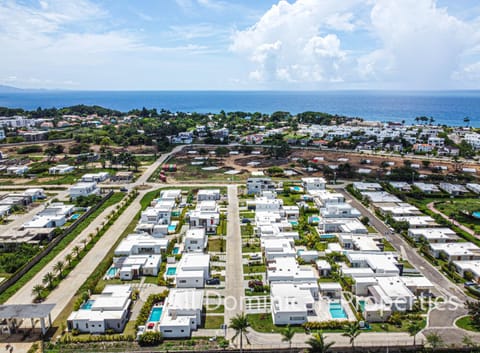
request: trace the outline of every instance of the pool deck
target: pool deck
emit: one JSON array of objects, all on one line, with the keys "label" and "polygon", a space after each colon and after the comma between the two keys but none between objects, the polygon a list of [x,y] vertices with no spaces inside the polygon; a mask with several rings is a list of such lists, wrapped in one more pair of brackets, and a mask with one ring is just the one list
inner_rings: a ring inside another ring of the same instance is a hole
[{"label": "pool deck", "polygon": [[[330,312],[330,303],[328,299],[320,298],[314,305],[315,315],[308,315],[308,322],[318,322],[336,320],[344,321],[345,320],[355,321],[356,319],[354,314],[347,302],[342,298],[342,306],[348,318],[332,318]],[[337,302],[339,300],[333,300]]]}]

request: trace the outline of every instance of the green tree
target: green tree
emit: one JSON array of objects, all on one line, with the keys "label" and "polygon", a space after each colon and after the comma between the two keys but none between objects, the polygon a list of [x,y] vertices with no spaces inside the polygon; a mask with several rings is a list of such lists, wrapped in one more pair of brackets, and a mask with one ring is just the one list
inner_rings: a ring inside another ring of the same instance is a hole
[{"label": "green tree", "polygon": [[43,294],[44,288],[42,285],[38,284],[34,286],[32,290],[32,295],[34,295],[35,299],[35,301],[41,301],[39,300],[43,299]]},{"label": "green tree", "polygon": [[352,346],[352,351],[355,351],[355,339],[361,334],[360,327],[358,322],[351,322],[344,326],[344,331],[342,335],[349,338],[350,343]]},{"label": "green tree", "polygon": [[80,247],[77,245],[75,245],[72,249],[72,254],[76,257],[74,258],[78,258],[78,257],[80,253]]},{"label": "green tree", "polygon": [[435,351],[436,349],[441,347],[444,346],[444,342],[442,338],[438,333],[434,332],[430,333],[431,334],[426,335],[426,339],[429,346],[431,347],[432,351]]},{"label": "green tree", "polygon": [[68,253],[65,257],[65,260],[68,264],[69,269],[71,266],[71,265],[73,258],[72,254]]},{"label": "green tree", "polygon": [[287,325],[286,328],[281,331],[282,338],[282,342],[288,342],[289,346],[290,351],[291,350],[292,344],[292,340],[295,334],[295,332],[291,327],[290,325]]},{"label": "green tree", "polygon": [[43,284],[47,285],[47,287],[51,290],[53,287],[53,282],[55,278],[54,274],[51,272],[47,272],[44,276],[42,280]]},{"label": "green tree", "polygon": [[65,264],[61,261],[57,261],[59,262],[56,262],[53,268],[54,270],[59,276],[61,279],[63,276],[63,271],[65,267]]},{"label": "green tree", "polygon": [[326,343],[325,341],[326,337],[324,335],[322,331],[318,331],[312,334],[312,335],[306,342],[310,347],[308,348],[308,352],[313,353],[327,353],[330,349],[335,343],[336,342],[332,342]]},{"label": "green tree", "polygon": [[413,338],[413,342],[414,348],[416,345],[416,337],[418,333],[422,330],[423,326],[421,322],[419,321],[412,321],[408,324],[407,329],[411,337],[412,336]]},{"label": "green tree", "polygon": [[471,319],[472,324],[477,327],[480,327],[480,302],[476,301],[467,301],[465,304],[466,309],[467,309]]},{"label": "green tree", "polygon": [[161,333],[157,331],[147,331],[140,336],[138,342],[140,346],[155,346],[163,342],[163,337]]},{"label": "green tree", "polygon": [[232,328],[235,332],[235,334],[232,338],[232,340],[235,340],[238,336],[240,340],[239,346],[240,348],[240,352],[243,352],[243,338],[244,336],[246,340],[249,345],[249,340],[247,334],[248,334],[248,330],[249,324],[246,315],[242,312],[243,313],[239,314],[231,319],[230,324],[230,328]]}]

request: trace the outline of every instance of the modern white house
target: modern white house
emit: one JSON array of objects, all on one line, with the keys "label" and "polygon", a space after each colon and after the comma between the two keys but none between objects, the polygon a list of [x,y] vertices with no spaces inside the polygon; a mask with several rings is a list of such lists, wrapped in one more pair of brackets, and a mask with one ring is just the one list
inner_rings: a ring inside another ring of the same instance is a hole
[{"label": "modern white house", "polygon": [[266,260],[269,261],[282,257],[287,257],[296,258],[296,252],[290,240],[284,239],[265,239],[262,244],[263,250],[264,251]]},{"label": "modern white house", "polygon": [[275,325],[300,325],[308,321],[308,315],[315,315],[315,301],[318,300],[318,285],[315,280],[312,282],[303,283],[281,282],[275,282],[271,284],[271,301],[270,299],[272,320]]},{"label": "modern white house", "polygon": [[115,256],[127,256],[131,255],[152,254],[161,254],[166,251],[168,244],[168,239],[162,238],[156,238],[152,236],[145,233],[132,233],[123,239],[115,250],[114,252]]},{"label": "modern white house", "polygon": [[393,217],[393,219],[397,222],[406,222],[408,223],[410,228],[430,228],[439,227],[439,224],[435,222],[435,221],[432,217],[428,216],[402,216],[398,217]]},{"label": "modern white house", "polygon": [[357,182],[356,182],[353,183],[353,188],[358,191],[363,192],[363,191],[370,192],[380,191],[383,190],[382,186],[378,183]]},{"label": "modern white house", "polygon": [[198,191],[197,195],[197,199],[199,202],[202,201],[216,201],[220,200],[221,196],[220,191],[219,189],[202,189]]},{"label": "modern white house", "polygon": [[181,200],[181,192],[183,192],[179,189],[168,189],[160,192],[160,199],[163,200],[178,202],[182,201]]},{"label": "modern white house", "polygon": [[444,257],[448,261],[459,261],[480,260],[480,248],[474,244],[469,242],[456,242],[454,243],[437,243],[429,244],[429,250],[432,255],[436,258]]},{"label": "modern white house", "polygon": [[156,202],[154,206],[146,208],[141,214],[140,221],[141,223],[154,224],[164,224],[168,225],[171,221],[171,215],[173,210],[175,206],[176,201],[172,200],[167,200],[161,199]]},{"label": "modern white house", "polygon": [[108,172],[100,172],[98,173],[92,173],[84,174],[81,179],[81,182],[85,182],[87,183],[94,182],[99,183],[104,181],[108,179],[110,176]]},{"label": "modern white house", "polygon": [[208,237],[206,235],[204,228],[194,228],[187,230],[184,240],[184,252],[204,252],[207,246],[208,241]]},{"label": "modern white house", "polygon": [[267,281],[271,283],[280,281],[301,282],[309,282],[317,280],[314,270],[311,266],[299,266],[295,258],[291,257],[278,257],[273,260],[267,262]]},{"label": "modern white house", "polygon": [[328,205],[320,209],[320,215],[325,218],[357,218],[361,216],[361,214],[358,210],[347,203],[341,203],[339,204],[334,204]]},{"label": "modern white house", "polygon": [[353,251],[348,251],[346,254],[348,260],[352,268],[370,268],[375,274],[384,275],[400,275],[400,268],[398,265],[398,261],[394,255],[395,254],[383,253],[376,253]]},{"label": "modern white house", "polygon": [[23,175],[27,173],[29,169],[28,166],[11,166],[6,169],[7,174],[12,175]]},{"label": "modern white house", "polygon": [[176,268],[175,283],[177,288],[203,288],[205,284],[205,280],[209,277],[209,271],[210,255],[198,253],[185,253],[182,257]]},{"label": "modern white house", "polygon": [[188,212],[188,216],[189,224],[191,228],[204,228],[207,234],[215,234],[218,226],[220,222],[220,214],[218,206],[216,201],[202,201],[197,203],[196,209]]},{"label": "modern white house", "polygon": [[97,186],[97,182],[81,182],[71,186],[69,190],[69,194],[71,199],[74,200],[79,197],[82,196],[98,195],[100,194],[100,190]]},{"label": "modern white house", "polygon": [[480,184],[472,183],[468,183],[467,185],[466,183],[466,188],[473,192],[477,194],[480,194]]},{"label": "modern white house", "polygon": [[302,185],[304,188],[306,192],[308,192],[316,190],[325,190],[326,184],[326,180],[323,178],[317,177],[314,177],[310,178],[302,178]]},{"label": "modern white house", "polygon": [[461,276],[465,278],[469,277],[468,278],[477,282],[480,282],[480,260],[471,260],[467,261],[453,261],[456,271]]},{"label": "modern white house", "polygon": [[468,191],[465,187],[461,185],[448,183],[447,182],[443,182],[439,184],[440,189],[441,189],[451,195],[455,196],[459,196],[468,193]]},{"label": "modern white house", "polygon": [[380,252],[384,248],[379,246],[381,242],[380,239],[370,235],[360,234],[344,233],[340,233],[336,235],[338,239],[343,248],[347,250],[353,250],[375,252]]},{"label": "modern white house", "polygon": [[132,280],[140,276],[157,276],[159,271],[160,265],[162,261],[161,255],[151,254],[146,254],[142,255],[130,255],[126,257],[114,258],[114,266],[119,269],[118,273],[121,280],[127,281],[128,280]]},{"label": "modern white house", "polygon": [[258,194],[265,190],[275,190],[275,186],[271,179],[269,178],[248,178],[247,183],[247,193],[250,194]]},{"label": "modern white house", "polygon": [[32,201],[36,201],[38,200],[45,199],[46,197],[46,195],[44,189],[40,188],[30,188],[32,189],[27,189],[22,193],[32,198]]},{"label": "modern white house", "polygon": [[130,285],[107,285],[100,295],[94,295],[76,311],[73,311],[67,319],[68,330],[77,330],[83,333],[99,334],[104,333],[108,330],[112,330],[115,332],[122,332],[128,320],[128,316],[131,299],[132,289]]},{"label": "modern white house", "polygon": [[59,174],[61,175],[70,173],[74,171],[75,167],[73,166],[68,165],[64,164],[60,164],[49,168],[49,174],[55,175]]},{"label": "modern white house", "polygon": [[183,289],[173,288],[170,291],[163,307],[159,325],[159,329],[164,338],[186,338],[191,336],[191,332],[197,329],[201,323],[201,317],[203,305],[203,299],[204,295],[203,290],[182,288]]},{"label": "modern white house", "polygon": [[449,228],[412,228],[408,230],[408,235],[416,241],[425,241],[429,243],[445,243],[456,242],[460,239],[454,231]]},{"label": "modern white house", "polygon": [[381,191],[375,191],[371,192],[367,191],[362,191],[361,194],[364,198],[368,199],[370,202],[375,203],[401,203],[402,201],[397,197],[387,192]]},{"label": "modern white house", "polygon": [[417,188],[424,193],[429,194],[433,193],[438,192],[440,191],[438,187],[434,184],[428,183],[419,182],[415,182],[413,185]]}]

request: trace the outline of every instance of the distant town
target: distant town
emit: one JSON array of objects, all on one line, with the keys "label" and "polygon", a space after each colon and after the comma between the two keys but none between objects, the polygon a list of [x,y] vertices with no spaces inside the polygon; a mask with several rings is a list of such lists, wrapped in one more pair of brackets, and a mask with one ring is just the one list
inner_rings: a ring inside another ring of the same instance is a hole
[{"label": "distant town", "polygon": [[470,118],[463,118],[464,126],[437,125],[433,117],[419,116],[412,125],[401,122],[380,122],[316,112],[293,114],[281,111],[270,114],[239,112],[200,114],[141,108],[124,113],[96,106],[80,106],[27,111],[0,107],[0,345],[18,352],[129,351],[266,351],[312,352],[379,351],[476,351],[480,341],[480,130],[470,126]]}]

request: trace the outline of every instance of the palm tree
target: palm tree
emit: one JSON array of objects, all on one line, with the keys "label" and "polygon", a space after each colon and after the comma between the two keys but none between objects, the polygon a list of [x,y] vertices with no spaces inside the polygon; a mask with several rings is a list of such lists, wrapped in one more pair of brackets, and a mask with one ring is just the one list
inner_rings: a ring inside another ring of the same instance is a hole
[{"label": "palm tree", "polygon": [[422,330],[423,326],[421,322],[417,321],[412,321],[408,324],[407,329],[411,337],[412,335],[413,339],[413,344],[415,348],[416,345],[416,335]]},{"label": "palm tree", "polygon": [[43,294],[44,288],[41,284],[38,284],[34,286],[32,290],[32,295],[36,296],[35,297],[35,300],[38,301],[42,299],[43,298]]},{"label": "palm tree", "polygon": [[352,351],[355,351],[355,347],[354,342],[355,344],[355,339],[361,334],[360,327],[358,322],[350,322],[344,327],[344,331],[346,331],[341,335],[347,337],[350,339],[350,343],[352,346]]},{"label": "palm tree", "polygon": [[306,342],[310,347],[307,352],[314,353],[327,353],[330,349],[335,343],[335,342],[325,343],[326,336],[324,336],[322,331],[318,331],[314,333],[313,333],[311,338],[309,338]]},{"label": "palm tree", "polygon": [[67,261],[69,269],[71,267],[71,263],[73,259],[72,253],[71,255],[70,253],[65,256],[65,261]]},{"label": "palm tree", "polygon": [[240,338],[240,352],[244,351],[243,350],[243,338],[244,336],[248,344],[250,344],[248,337],[247,338],[248,331],[247,329],[249,325],[246,315],[243,312],[234,317],[230,320],[230,326],[234,331],[235,329],[235,334],[232,338],[232,340],[239,336]]},{"label": "palm tree", "polygon": [[55,272],[56,271],[60,278],[64,277],[63,276],[62,273],[65,266],[63,262],[62,261],[58,261],[57,264],[56,262],[53,268]]},{"label": "palm tree", "polygon": [[42,280],[43,284],[47,285],[48,288],[51,289],[53,288],[53,282],[55,278],[54,274],[51,272],[47,272],[44,276]]},{"label": "palm tree", "polygon": [[281,331],[282,338],[282,342],[288,342],[289,346],[289,350],[291,350],[292,344],[292,340],[295,334],[295,332],[291,327],[290,325],[287,325],[285,329]]},{"label": "palm tree", "polygon": [[76,245],[72,248],[72,252],[77,259],[80,253],[80,247],[77,245]]},{"label": "palm tree", "polygon": [[425,336],[428,344],[429,344],[432,350],[433,351],[434,351],[438,348],[442,347],[444,344],[444,342],[442,338],[435,332],[433,332]]}]

